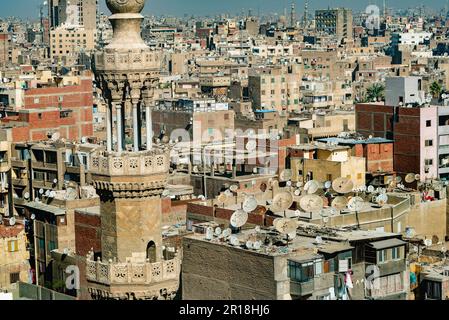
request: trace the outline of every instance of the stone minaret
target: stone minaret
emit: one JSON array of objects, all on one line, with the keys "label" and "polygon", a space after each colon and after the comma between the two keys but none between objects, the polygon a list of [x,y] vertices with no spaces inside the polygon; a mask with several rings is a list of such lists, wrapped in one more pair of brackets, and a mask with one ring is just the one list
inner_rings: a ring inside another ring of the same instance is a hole
[{"label": "stone minaret", "polygon": [[[116,259],[123,262],[132,255],[145,253],[147,258],[152,261],[161,259],[161,201],[160,196],[165,187],[169,166],[169,158],[166,150],[153,147],[152,140],[151,112],[154,88],[157,85],[160,67],[160,54],[147,46],[141,37],[141,24],[144,17],[140,14],[146,1],[140,0],[107,0],[106,3],[112,14],[110,18],[114,33],[112,42],[96,55],[94,67],[97,83],[107,104],[106,126],[107,130],[106,152],[92,156],[92,170],[94,184],[101,199],[102,249],[103,259]],[[133,144],[125,145],[128,121],[131,133],[130,137]],[[146,127],[146,138],[144,144],[142,137],[143,121]]]}]

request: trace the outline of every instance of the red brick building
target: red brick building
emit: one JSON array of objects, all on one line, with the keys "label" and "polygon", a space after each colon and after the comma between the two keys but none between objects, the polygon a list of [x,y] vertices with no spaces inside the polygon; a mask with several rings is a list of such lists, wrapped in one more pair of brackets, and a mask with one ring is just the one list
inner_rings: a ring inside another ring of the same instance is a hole
[{"label": "red brick building", "polygon": [[394,161],[393,165],[395,170],[399,175],[403,176],[409,173],[416,173],[420,174],[422,179],[438,177],[438,111],[437,107],[396,107],[373,104],[358,104],[356,107],[356,131],[366,137],[371,136],[376,137],[380,137],[394,141],[393,157]]},{"label": "red brick building", "polygon": [[34,141],[45,140],[54,133],[58,132],[62,138],[70,140],[78,141],[83,137],[89,137],[93,135],[93,98],[92,79],[89,73],[88,75],[80,77],[80,84],[64,86],[46,86],[28,89],[24,89],[23,99],[24,103],[22,108],[18,110],[16,115],[2,119],[2,124],[12,127],[14,142],[30,142]]}]

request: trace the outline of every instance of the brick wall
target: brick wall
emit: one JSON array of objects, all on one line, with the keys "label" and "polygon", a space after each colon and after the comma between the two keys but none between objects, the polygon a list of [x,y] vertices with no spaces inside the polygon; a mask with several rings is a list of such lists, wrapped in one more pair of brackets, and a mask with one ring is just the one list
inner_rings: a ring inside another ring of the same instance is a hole
[{"label": "brick wall", "polygon": [[84,256],[93,248],[95,252],[101,252],[101,220],[99,215],[90,215],[79,211],[75,211],[75,233],[76,237],[75,241],[76,251],[77,255]]}]

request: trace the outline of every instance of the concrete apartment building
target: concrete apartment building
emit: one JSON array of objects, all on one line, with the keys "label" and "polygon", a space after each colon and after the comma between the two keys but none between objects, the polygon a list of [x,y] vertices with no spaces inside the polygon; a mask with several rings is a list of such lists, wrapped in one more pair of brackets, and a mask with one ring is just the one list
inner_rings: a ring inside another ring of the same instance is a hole
[{"label": "concrete apartment building", "polygon": [[205,143],[213,141],[224,141],[226,130],[233,131],[235,114],[233,110],[230,110],[228,102],[218,102],[212,98],[197,98],[195,99],[180,99],[159,101],[159,105],[153,112],[153,130],[158,138],[165,136],[177,142],[179,132],[185,130],[190,134],[191,141],[197,141]]},{"label": "concrete apartment building", "polygon": [[[317,244],[309,230],[309,235],[304,231],[308,228],[300,226],[297,232],[298,236],[285,247],[285,240],[277,240],[282,236],[270,233],[270,229],[261,228],[259,232],[249,229],[234,235],[242,245],[236,246],[216,239],[207,240],[204,233],[206,228],[220,225],[216,223],[205,223],[192,226],[196,234],[184,237],[184,254],[182,275],[183,283],[183,298],[194,300],[236,300],[241,299],[268,300],[345,300],[350,298],[354,300],[374,299],[405,299],[408,285],[405,256],[406,252],[405,242],[399,239],[399,235],[384,232],[336,231],[320,232],[318,226],[315,235],[320,234],[323,239],[322,245]],[[380,287],[375,290],[365,290],[365,284],[359,281],[365,278],[365,269],[371,265],[380,267]],[[258,251],[243,246],[249,239],[254,242],[258,239],[264,243]],[[348,279],[349,272],[353,288],[345,290]]]},{"label": "concrete apartment building", "polygon": [[292,170],[292,182],[305,182],[312,180],[316,180],[323,183],[327,181],[332,181],[337,178],[342,177],[346,177],[352,180],[355,187],[366,185],[366,159],[362,157],[352,155],[350,146],[342,146],[326,143],[311,144],[292,146],[289,148],[290,154],[290,167]]},{"label": "concrete apartment building", "polygon": [[10,42],[10,38],[8,33],[0,33],[0,70],[6,67],[6,66],[10,61],[10,53],[11,49]]},{"label": "concrete apartment building", "polygon": [[353,17],[351,9],[343,8],[338,8],[334,9],[315,10],[315,17],[316,31],[325,33],[336,36],[339,42],[343,39],[353,39]]},{"label": "concrete apartment building", "polygon": [[13,212],[11,202],[12,198],[10,181],[11,167],[11,145],[7,138],[7,135],[0,131],[0,188],[0,216],[9,216],[9,212]]},{"label": "concrete apartment building", "polygon": [[272,110],[283,112],[299,111],[302,109],[300,91],[300,81],[301,77],[299,68],[292,67],[289,71],[282,68],[264,68],[251,70],[248,79],[248,84],[249,98],[253,101],[253,109]]},{"label": "concrete apartment building", "polygon": [[366,139],[362,137],[354,137],[350,135],[347,136],[343,134],[335,138],[328,138],[318,139],[317,141],[336,145],[347,146],[351,147],[351,155],[357,157],[366,158],[366,178],[370,185],[374,179],[378,178],[380,183],[384,184],[387,178],[391,178],[394,173],[394,160],[393,151],[394,141],[381,138],[370,138]]},{"label": "concrete apartment building", "polygon": [[30,264],[28,263],[29,255],[26,235],[24,226],[20,224],[16,225],[9,225],[8,219],[2,219],[0,222],[0,289],[11,289],[11,285],[17,282],[21,282],[30,283]]}]

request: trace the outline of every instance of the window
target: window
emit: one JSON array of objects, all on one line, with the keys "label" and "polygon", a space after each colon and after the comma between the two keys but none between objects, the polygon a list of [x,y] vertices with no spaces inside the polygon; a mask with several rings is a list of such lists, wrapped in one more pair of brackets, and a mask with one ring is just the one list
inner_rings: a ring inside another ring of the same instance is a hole
[{"label": "window", "polygon": [[18,272],[13,272],[15,273],[10,273],[10,284],[16,283],[20,281],[20,273]]},{"label": "window", "polygon": [[400,258],[400,248],[398,247],[394,247],[396,248],[392,248],[392,260],[399,260]]},{"label": "window", "polygon": [[432,166],[433,164],[433,159],[425,159],[425,166]]},{"label": "window", "polygon": [[433,146],[433,140],[425,140],[425,145],[426,147]]},{"label": "window", "polygon": [[360,180],[362,179],[362,173],[358,173],[357,175],[357,179]]},{"label": "window", "polygon": [[319,275],[323,273],[323,261],[321,260],[316,260],[315,263],[315,275]]},{"label": "window", "polygon": [[380,250],[380,252],[379,250],[377,254],[378,258],[378,263],[382,263],[386,261],[386,251],[384,250]]},{"label": "window", "polygon": [[8,251],[11,252],[17,252],[18,250],[18,241],[16,240],[10,240],[12,241],[8,241]]},{"label": "window", "polygon": [[426,127],[431,127],[431,120],[427,120],[426,123]]},{"label": "window", "polygon": [[307,282],[313,279],[314,275],[314,268],[315,262],[300,263],[292,261],[288,261],[288,275],[291,280],[299,282]]},{"label": "window", "polygon": [[38,119],[42,119],[42,113],[38,113]]}]

